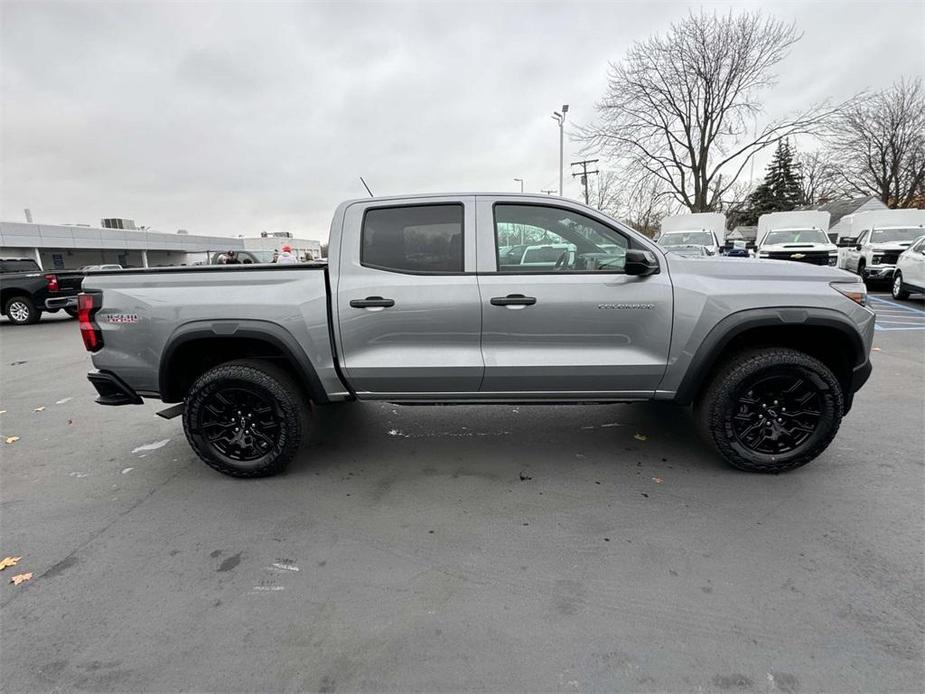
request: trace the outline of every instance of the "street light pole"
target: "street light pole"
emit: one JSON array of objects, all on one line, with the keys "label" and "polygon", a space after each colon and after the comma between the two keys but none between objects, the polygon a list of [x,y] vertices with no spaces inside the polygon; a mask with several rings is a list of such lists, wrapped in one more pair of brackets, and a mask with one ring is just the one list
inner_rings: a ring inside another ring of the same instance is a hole
[{"label": "street light pole", "polygon": [[524,191],[524,179],[520,178],[514,178],[513,180],[520,183],[520,192],[523,193]]},{"label": "street light pole", "polygon": [[564,123],[566,115],[569,109],[569,105],[563,104],[561,112],[554,110],[552,118],[558,122],[560,134],[559,143],[559,194],[561,197],[563,193],[564,167]]}]

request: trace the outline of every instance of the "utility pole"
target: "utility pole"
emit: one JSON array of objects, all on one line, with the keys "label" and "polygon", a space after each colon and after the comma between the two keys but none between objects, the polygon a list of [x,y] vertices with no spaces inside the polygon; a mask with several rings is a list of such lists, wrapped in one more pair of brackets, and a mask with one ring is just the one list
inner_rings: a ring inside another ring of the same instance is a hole
[{"label": "utility pole", "polygon": [[588,164],[596,164],[599,160],[595,159],[593,160],[587,160],[571,163],[571,167],[582,166],[582,171],[577,173],[573,172],[571,176],[575,177],[580,176],[582,185],[584,186],[584,194],[585,204],[589,206],[589,199],[588,174],[599,174],[599,170],[588,171]]},{"label": "utility pole", "polygon": [[557,191],[550,189],[542,189],[540,192],[550,195],[554,194]]},{"label": "utility pole", "polygon": [[520,192],[523,193],[524,191],[524,179],[520,178],[514,178],[513,180],[520,183]]},{"label": "utility pole", "polygon": [[569,109],[569,105],[563,104],[561,112],[555,110],[551,117],[556,120],[559,126],[559,195],[562,196],[563,192],[564,162],[563,158],[564,154],[564,123],[566,115]]}]

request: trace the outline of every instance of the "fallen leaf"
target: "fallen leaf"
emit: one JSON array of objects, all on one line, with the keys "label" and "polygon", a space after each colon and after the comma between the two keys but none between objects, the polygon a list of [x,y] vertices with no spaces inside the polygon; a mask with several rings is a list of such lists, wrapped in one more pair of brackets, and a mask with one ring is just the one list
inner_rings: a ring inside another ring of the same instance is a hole
[{"label": "fallen leaf", "polygon": [[68,425],[73,425],[73,421],[72,419],[68,419],[67,422]]},{"label": "fallen leaf", "polygon": [[873,347],[872,350],[873,351],[879,352],[882,351],[881,348],[877,347]]},{"label": "fallen leaf", "polygon": [[55,402],[56,405],[59,405],[64,404],[73,399],[73,397],[67,397],[62,399]]},{"label": "fallen leaf", "polygon": [[6,410],[0,410],[0,414],[4,414],[8,411]]},{"label": "fallen leaf", "polygon": [[659,477],[653,477],[652,480],[657,484],[661,484],[663,481],[663,479]]},{"label": "fallen leaf", "polygon": [[5,440],[6,445],[7,444],[12,444],[20,440],[20,436],[7,436]]},{"label": "fallen leaf", "polygon": [[520,481],[524,481],[533,480],[532,476],[530,476],[526,475],[524,471],[520,471],[519,476]]},{"label": "fallen leaf", "polygon": [[645,441],[649,438],[647,436],[639,433],[636,433],[634,436],[635,439],[641,441]]},{"label": "fallen leaf", "polygon": [[34,408],[33,412],[37,413],[40,412],[44,411],[46,408],[45,406],[39,406],[41,407]]},{"label": "fallen leaf", "polygon": [[135,469],[132,467],[126,467],[128,468],[124,468],[121,472],[121,474],[127,474],[133,470]]},{"label": "fallen leaf", "polygon": [[0,571],[8,567],[15,566],[22,557],[16,557],[8,556],[0,560]]},{"label": "fallen leaf", "polygon": [[15,585],[18,585],[22,583],[30,580],[34,575],[30,572],[16,575],[11,577],[11,581],[9,581]]}]

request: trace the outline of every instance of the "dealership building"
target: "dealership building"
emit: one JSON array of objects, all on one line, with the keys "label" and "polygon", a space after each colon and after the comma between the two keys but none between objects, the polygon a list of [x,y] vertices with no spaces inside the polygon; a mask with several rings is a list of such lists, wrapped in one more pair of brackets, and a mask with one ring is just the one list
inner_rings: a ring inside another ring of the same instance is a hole
[{"label": "dealership building", "polygon": [[264,251],[270,253],[288,244],[300,258],[320,256],[320,241],[294,238],[286,233],[268,234],[253,238],[194,235],[181,230],[174,234],[136,228],[132,220],[116,219],[103,219],[100,227],[13,222],[0,222],[0,257],[34,258],[44,270],[77,269],[87,265],[116,264],[126,267],[155,267],[200,264],[206,263],[214,254],[234,250]]}]

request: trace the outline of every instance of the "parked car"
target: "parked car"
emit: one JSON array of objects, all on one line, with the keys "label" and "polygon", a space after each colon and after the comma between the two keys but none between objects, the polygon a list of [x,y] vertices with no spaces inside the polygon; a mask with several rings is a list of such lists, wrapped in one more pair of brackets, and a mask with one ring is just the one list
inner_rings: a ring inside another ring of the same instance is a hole
[{"label": "parked car", "polygon": [[699,245],[704,247],[709,255],[719,255],[725,246],[726,222],[725,214],[717,213],[696,213],[669,216],[662,220],[660,227],[661,233],[658,239],[658,244],[666,248],[681,246]]},{"label": "parked car", "polygon": [[87,265],[80,268],[80,272],[85,272],[105,270],[119,270],[123,269],[123,266],[119,264],[100,264],[96,265]]},{"label": "parked car", "polygon": [[838,261],[838,248],[829,238],[827,234],[830,218],[830,212],[810,211],[790,211],[770,213],[760,216],[758,221],[757,244],[757,258],[763,259],[786,260],[821,265],[836,266]]},{"label": "parked car", "polygon": [[869,211],[852,216],[850,234],[856,239],[853,244],[843,249],[841,264],[844,268],[861,276],[864,281],[891,281],[900,255],[925,233],[925,210],[911,209]]},{"label": "parked car", "polygon": [[7,316],[11,323],[18,325],[32,324],[39,321],[44,311],[55,313],[63,309],[71,315],[76,316],[77,297],[84,274],[76,271],[44,271],[33,258],[0,258],[0,313]]},{"label": "parked car", "polygon": [[[866,305],[866,287],[855,276],[837,269],[798,263],[735,262],[722,258],[694,260],[672,254],[625,225],[579,203],[542,196],[469,194],[371,198],[342,203],[333,214],[329,265],[213,266],[93,273],[80,297],[80,330],[95,368],[89,375],[103,405],[125,405],[152,398],[173,404],[161,416],[182,416],[187,439],[202,461],[227,475],[254,477],[282,471],[308,435],[313,404],[370,399],[405,404],[620,402],[659,400],[694,406],[698,428],[731,465],[750,471],[781,472],[806,464],[827,448],[871,370],[869,358],[876,316]],[[546,269],[497,263],[497,229],[503,225],[536,227],[562,246]],[[602,262],[602,245],[622,248]]]},{"label": "parked car", "polygon": [[892,295],[895,299],[902,300],[908,299],[911,293],[925,293],[925,236],[921,236],[905,251],[898,257],[892,283]]}]

